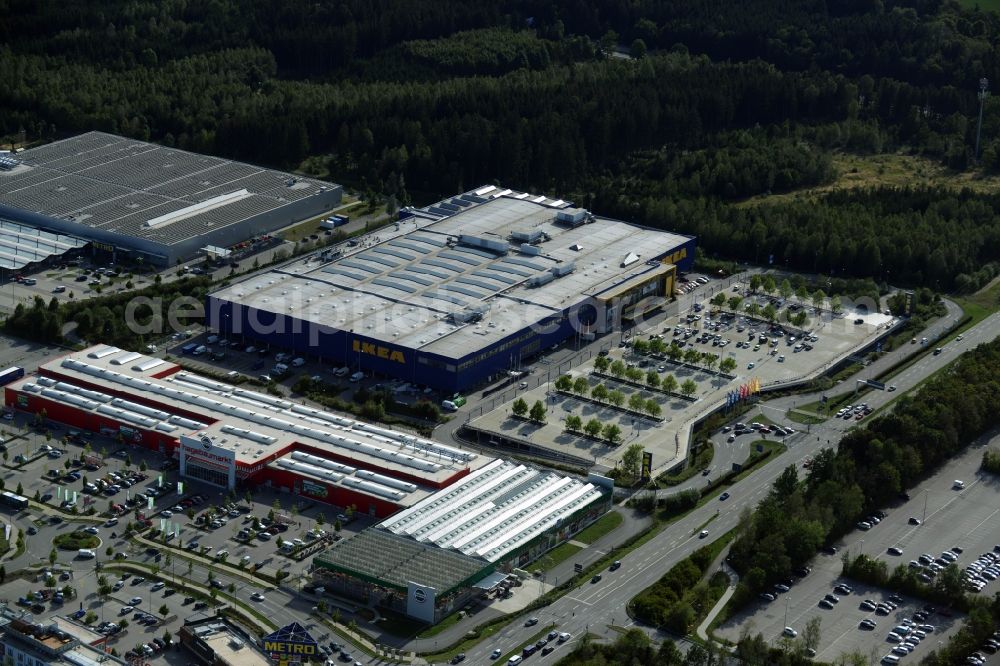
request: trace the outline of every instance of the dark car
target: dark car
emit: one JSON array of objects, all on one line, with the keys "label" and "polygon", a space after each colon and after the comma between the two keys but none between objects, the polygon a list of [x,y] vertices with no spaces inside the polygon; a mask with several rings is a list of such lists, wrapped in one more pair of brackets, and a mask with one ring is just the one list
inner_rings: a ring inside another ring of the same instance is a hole
[{"label": "dark car", "polygon": [[183,601],[183,605],[187,605],[195,601],[196,600],[192,597],[188,596],[189,597],[185,597]]},{"label": "dark car", "polygon": [[208,606],[207,602],[202,601],[198,601],[194,606],[195,611],[196,610],[200,610],[206,608]]},{"label": "dark car", "polygon": [[452,659],[450,663],[453,664],[457,664],[465,660],[466,656],[464,653],[460,653],[455,655]]}]

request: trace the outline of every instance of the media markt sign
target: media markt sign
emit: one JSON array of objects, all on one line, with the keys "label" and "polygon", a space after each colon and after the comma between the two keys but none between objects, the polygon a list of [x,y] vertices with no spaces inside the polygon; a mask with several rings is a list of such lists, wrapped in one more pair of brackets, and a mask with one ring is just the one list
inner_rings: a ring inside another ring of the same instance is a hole
[{"label": "media markt sign", "polygon": [[261,639],[264,652],[269,654],[272,660],[284,663],[291,661],[309,661],[319,654],[317,643],[305,629],[299,624],[294,622]]},{"label": "media markt sign", "polygon": [[307,480],[302,480],[302,493],[319,498],[326,498],[328,494],[327,488],[326,486],[314,483]]}]

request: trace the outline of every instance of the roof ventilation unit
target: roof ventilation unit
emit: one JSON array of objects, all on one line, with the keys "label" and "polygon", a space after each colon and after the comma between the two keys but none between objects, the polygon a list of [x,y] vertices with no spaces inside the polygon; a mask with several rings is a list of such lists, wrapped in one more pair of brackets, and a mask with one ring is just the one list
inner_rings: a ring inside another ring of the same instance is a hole
[{"label": "roof ventilation unit", "polygon": [[543,232],[539,229],[531,229],[529,230],[516,230],[511,233],[512,240],[524,243],[537,243],[542,238]]},{"label": "roof ventilation unit", "polygon": [[519,248],[519,251],[523,254],[531,256],[536,256],[541,255],[542,251],[540,247],[526,243],[522,243]]},{"label": "roof ventilation unit", "polygon": [[567,275],[575,270],[575,262],[564,262],[549,269],[552,274],[556,277],[561,277]]},{"label": "roof ventilation unit", "polygon": [[576,208],[567,208],[557,211],[555,218],[556,222],[567,225],[571,227],[578,227],[586,221],[588,212],[584,209]]},{"label": "roof ventilation unit", "polygon": [[620,265],[622,267],[626,267],[632,265],[640,260],[640,256],[633,252],[629,252],[623,259]]},{"label": "roof ventilation unit", "polygon": [[480,248],[503,255],[506,255],[509,251],[509,244],[506,240],[486,238],[467,234],[463,234],[459,236],[458,242],[463,245]]}]

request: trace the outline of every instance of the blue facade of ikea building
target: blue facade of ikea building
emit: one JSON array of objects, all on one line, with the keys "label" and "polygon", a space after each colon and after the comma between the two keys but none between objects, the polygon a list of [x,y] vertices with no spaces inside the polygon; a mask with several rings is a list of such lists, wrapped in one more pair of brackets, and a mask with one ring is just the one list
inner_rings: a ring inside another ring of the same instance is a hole
[{"label": "blue facade of ikea building", "polygon": [[616,329],[625,320],[635,321],[663,306],[675,293],[677,272],[692,269],[696,239],[595,216],[564,201],[487,186],[415,212],[393,230],[383,230],[227,286],[206,298],[206,325],[225,337],[285,351],[356,372],[392,378],[450,393],[465,391],[511,374],[551,347],[580,335],[590,338]]},{"label": "blue facade of ikea building", "polygon": [[209,328],[228,338],[242,340],[247,344],[263,345],[350,369],[397,379],[447,392],[459,392],[482,384],[519,366],[547,348],[571,338],[575,334],[574,321],[569,315],[556,317],[516,332],[490,345],[457,359],[402,346],[275,312],[248,307],[208,296],[206,321]]}]

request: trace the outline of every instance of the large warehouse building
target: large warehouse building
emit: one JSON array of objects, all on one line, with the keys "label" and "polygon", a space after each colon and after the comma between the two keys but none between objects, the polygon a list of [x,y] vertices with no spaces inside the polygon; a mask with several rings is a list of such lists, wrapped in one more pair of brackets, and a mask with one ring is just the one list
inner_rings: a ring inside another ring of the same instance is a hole
[{"label": "large warehouse building", "polygon": [[208,297],[207,324],[221,333],[328,359],[351,367],[449,391],[459,391],[505,374],[545,349],[577,335],[588,337],[611,330],[619,323],[662,306],[673,294],[677,270],[690,268],[694,258],[694,238],[597,217],[564,201],[487,186],[423,209],[408,210],[395,231],[383,231],[352,246],[329,250],[230,285]]},{"label": "large warehouse building", "polygon": [[373,602],[427,623],[435,623],[472,599],[495,588],[516,568],[522,567],[583,529],[610,509],[611,487],[602,476],[587,482],[541,471],[513,462],[496,459],[376,526],[337,543],[314,559],[315,582],[335,593]]},{"label": "large warehouse building", "polygon": [[6,407],[36,414],[44,410],[48,419],[122,439],[123,443],[158,451],[179,461],[181,475],[231,489],[246,483],[280,488],[338,506],[355,506],[359,512],[382,518],[413,505],[491,461],[485,457],[430,440],[373,425],[183,371],[177,364],[108,346],[100,345],[40,365],[37,376],[24,377],[4,387]]},{"label": "large warehouse building", "polygon": [[107,252],[112,260],[134,260],[157,266],[170,266],[194,256],[205,246],[225,247],[324,213],[341,203],[341,186],[229,160],[192,153],[95,131],[0,158],[0,268],[19,269],[88,244],[93,250]]}]

